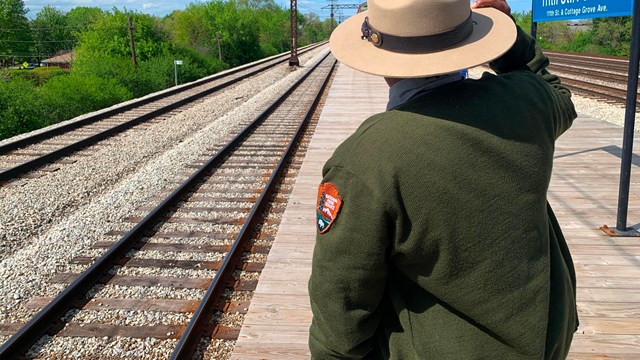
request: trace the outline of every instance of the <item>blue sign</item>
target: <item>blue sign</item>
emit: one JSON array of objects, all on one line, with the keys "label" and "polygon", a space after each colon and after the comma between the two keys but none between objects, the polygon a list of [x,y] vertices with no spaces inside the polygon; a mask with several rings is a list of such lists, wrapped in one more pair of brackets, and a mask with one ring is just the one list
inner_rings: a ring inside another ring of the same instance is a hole
[{"label": "blue sign", "polygon": [[628,16],[632,14],[633,8],[633,0],[533,0],[533,22],[540,22],[562,20],[568,20],[617,16]]}]

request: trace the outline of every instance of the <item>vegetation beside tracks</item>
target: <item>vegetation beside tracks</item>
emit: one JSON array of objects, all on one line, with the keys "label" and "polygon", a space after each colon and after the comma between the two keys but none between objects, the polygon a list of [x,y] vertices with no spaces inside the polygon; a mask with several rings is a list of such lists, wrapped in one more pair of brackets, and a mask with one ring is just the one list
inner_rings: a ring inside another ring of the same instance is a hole
[{"label": "vegetation beside tracks", "polygon": [[[273,0],[240,0],[196,2],[163,18],[117,8],[107,11],[90,7],[77,7],[66,13],[50,6],[43,8],[33,20],[27,20],[24,0],[0,0],[0,81],[0,140],[170,87],[175,85],[174,60],[183,60],[178,69],[179,84],[192,81],[222,70],[290,50],[289,31],[289,9],[280,8]],[[329,20],[321,22],[316,14],[299,15],[300,33],[299,47],[328,38],[331,26]],[[75,58],[70,70],[56,68],[14,69],[24,63],[35,64],[63,50],[73,50]],[[128,24],[132,17],[137,66],[133,65]]]},{"label": "vegetation beside tracks", "polygon": [[[543,49],[570,52],[574,52],[597,55],[629,56],[630,52],[632,19],[629,15],[624,17],[616,17],[598,18],[577,22],[559,21],[538,23],[537,34],[537,42]],[[532,15],[530,11],[525,13],[514,13],[513,16],[517,23],[527,32],[531,29]]]},{"label": "vegetation beside tracks", "polygon": [[[289,9],[278,6],[274,0],[215,0],[193,3],[162,18],[118,8],[106,11],[93,7],[77,7],[65,13],[51,6],[44,7],[32,20],[26,18],[27,11],[23,0],[0,0],[0,115],[0,140],[170,87],[175,84],[175,60],[183,60],[178,72],[179,83],[189,82],[231,67],[290,50],[289,27]],[[538,24],[538,42],[544,49],[608,55],[628,56],[631,30],[631,17],[615,17],[589,20],[581,29],[562,21]],[[299,46],[327,39],[334,25],[329,18],[322,22],[316,14],[299,15]],[[32,66],[62,50],[74,51],[75,59],[70,70],[56,68],[14,69],[26,63]],[[518,24],[528,32],[531,25],[531,13],[513,13]],[[133,66],[128,17],[132,19],[138,66]]]}]

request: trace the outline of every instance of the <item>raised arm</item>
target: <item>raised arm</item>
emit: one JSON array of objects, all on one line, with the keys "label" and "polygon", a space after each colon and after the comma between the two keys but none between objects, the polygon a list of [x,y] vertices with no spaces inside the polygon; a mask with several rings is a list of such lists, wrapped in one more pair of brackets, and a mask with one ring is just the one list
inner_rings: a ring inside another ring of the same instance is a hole
[{"label": "raised arm", "polygon": [[[489,64],[492,70],[499,74],[503,74],[518,70],[529,70],[540,76],[546,82],[555,90],[554,94],[557,106],[556,111],[555,128],[556,138],[558,137],[571,126],[572,122],[577,116],[574,106],[571,100],[571,91],[563,84],[558,76],[551,73],[547,70],[549,64],[549,60],[536,43],[534,38],[529,35],[519,27],[517,27],[517,38],[515,43],[509,51]],[[493,7],[501,11],[510,16],[510,8],[505,0],[478,0],[471,8]]]}]

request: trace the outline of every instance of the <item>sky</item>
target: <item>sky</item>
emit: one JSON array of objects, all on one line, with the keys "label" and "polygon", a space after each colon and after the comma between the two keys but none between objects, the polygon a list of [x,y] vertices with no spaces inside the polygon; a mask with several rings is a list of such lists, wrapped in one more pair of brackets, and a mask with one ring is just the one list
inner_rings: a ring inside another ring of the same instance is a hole
[{"label": "sky", "polygon": [[[26,8],[30,10],[26,17],[33,18],[44,6],[51,5],[65,12],[77,6],[98,7],[105,10],[109,10],[115,6],[121,9],[125,7],[129,10],[136,11],[161,17],[166,15],[175,10],[183,9],[194,0],[23,0]],[[322,9],[330,4],[330,0],[298,0],[298,11],[304,13],[315,13],[322,19],[329,17],[331,12],[327,9]],[[507,0],[513,12],[522,12],[531,10],[531,0]],[[365,0],[336,0],[336,4],[351,4],[358,3]],[[275,0],[278,4],[284,7],[289,7],[291,1],[279,0]],[[346,17],[353,15],[356,10],[343,10],[343,16]]]}]

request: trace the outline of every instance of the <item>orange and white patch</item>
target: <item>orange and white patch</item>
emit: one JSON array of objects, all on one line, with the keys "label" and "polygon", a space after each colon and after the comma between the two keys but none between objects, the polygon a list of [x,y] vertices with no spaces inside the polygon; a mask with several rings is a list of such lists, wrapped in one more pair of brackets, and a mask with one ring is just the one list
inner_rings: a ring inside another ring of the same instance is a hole
[{"label": "orange and white patch", "polygon": [[318,190],[317,205],[316,211],[317,215],[317,226],[320,233],[322,234],[328,231],[331,226],[336,219],[342,203],[342,199],[338,193],[338,189],[331,183],[327,182],[320,185]]}]

